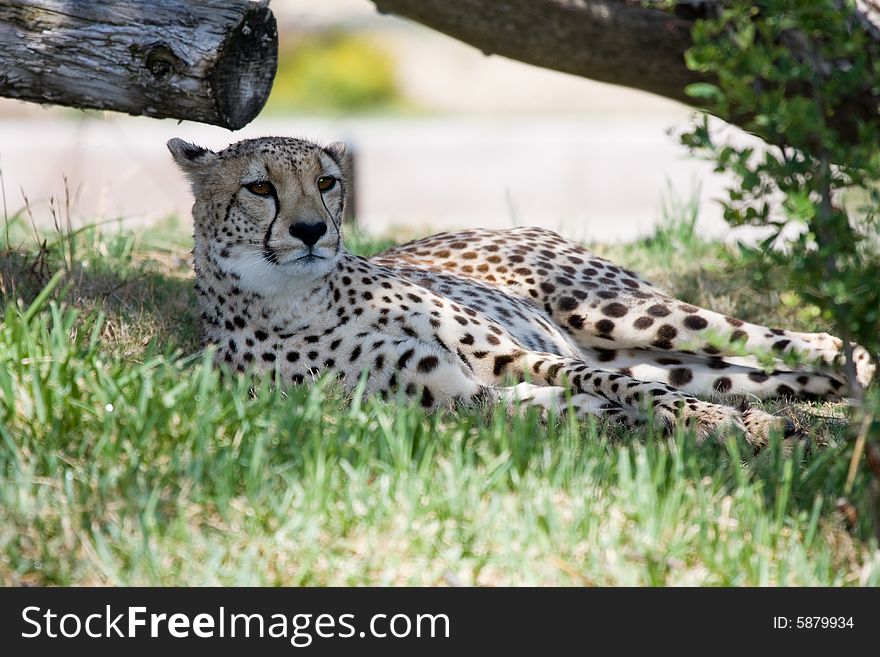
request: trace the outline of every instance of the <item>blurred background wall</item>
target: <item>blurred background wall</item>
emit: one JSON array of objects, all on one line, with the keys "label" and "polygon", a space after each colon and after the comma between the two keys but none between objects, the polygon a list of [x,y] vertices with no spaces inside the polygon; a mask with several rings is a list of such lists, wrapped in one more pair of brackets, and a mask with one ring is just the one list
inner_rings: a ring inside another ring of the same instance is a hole
[{"label": "blurred background wall", "polygon": [[11,216],[27,202],[36,223],[52,225],[51,205],[64,206],[66,192],[70,197],[75,223],[117,219],[125,226],[137,226],[177,216],[187,226],[191,198],[163,143],[174,135],[215,149],[245,137],[278,134],[348,142],[356,154],[357,222],[364,232],[405,238],[443,229],[477,226],[542,225],[577,239],[603,241],[630,239],[650,231],[663,215],[664,202],[700,199],[700,228],[710,236],[727,234],[716,200],[726,184],[707,164],[690,158],[673,133],[688,123],[693,111],[670,101],[492,56],[421,26],[377,13],[369,0],[272,0],[280,31],[279,70],[270,100],[259,118],[237,133],[198,124],[40,106],[0,99],[0,166],[7,210]]}]

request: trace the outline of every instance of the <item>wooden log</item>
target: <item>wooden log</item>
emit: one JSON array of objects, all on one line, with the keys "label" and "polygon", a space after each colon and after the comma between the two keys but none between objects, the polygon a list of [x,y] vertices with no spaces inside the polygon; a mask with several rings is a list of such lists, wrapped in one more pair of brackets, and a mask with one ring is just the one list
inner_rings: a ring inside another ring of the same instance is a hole
[{"label": "wooden log", "polygon": [[268,97],[277,67],[278,39],[276,21],[265,0],[33,0],[0,0],[0,95],[33,102],[118,111],[138,115],[196,121],[234,129],[242,128],[258,114]]},{"label": "wooden log", "polygon": [[[691,30],[696,20],[715,14],[723,4],[720,0],[456,0],[371,0],[381,13],[391,13],[423,24],[478,48],[486,54],[497,54],[531,64],[608,83],[639,89],[690,105],[700,102],[684,93],[685,86],[710,79],[685,67],[685,51],[691,47]],[[858,139],[858,122],[880,122],[880,93],[873,84],[839,106],[832,123],[844,137],[853,141]],[[857,18],[875,39],[874,50],[880,49],[880,0],[856,0]]]},{"label": "wooden log", "polygon": [[442,0],[371,0],[380,12],[393,14],[416,21],[476,47],[486,54],[497,54],[531,64],[601,81],[640,89],[683,102],[690,101],[684,92],[686,84],[702,79],[684,66],[684,52],[690,45],[690,30],[692,22],[634,0],[460,0],[453,2]]}]

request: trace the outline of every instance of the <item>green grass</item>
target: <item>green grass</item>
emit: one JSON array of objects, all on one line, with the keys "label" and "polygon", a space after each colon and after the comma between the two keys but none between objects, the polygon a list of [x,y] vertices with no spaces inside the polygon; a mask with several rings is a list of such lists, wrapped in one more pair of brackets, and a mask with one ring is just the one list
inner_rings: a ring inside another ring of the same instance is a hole
[{"label": "green grass", "polygon": [[[860,516],[848,530],[834,507],[845,486],[850,454],[834,405],[785,407],[826,447],[784,458],[778,444],[754,458],[741,438],[697,448],[685,433],[663,438],[566,417],[543,422],[533,414],[511,418],[496,409],[430,415],[417,408],[343,396],[327,383],[283,390],[219,373],[199,351],[186,240],[92,230],[54,238],[42,249],[19,235],[0,247],[0,291],[4,305],[0,339],[0,580],[5,584],[217,584],[344,585],[365,584],[762,585],[767,584],[880,585],[880,567],[870,521],[867,475],[859,471],[850,499]],[[649,240],[600,251],[682,292],[690,300],[756,319],[792,323],[800,311],[754,289],[724,246],[699,241],[684,222],[665,227]],[[370,253],[384,244],[355,238],[353,248]]]}]

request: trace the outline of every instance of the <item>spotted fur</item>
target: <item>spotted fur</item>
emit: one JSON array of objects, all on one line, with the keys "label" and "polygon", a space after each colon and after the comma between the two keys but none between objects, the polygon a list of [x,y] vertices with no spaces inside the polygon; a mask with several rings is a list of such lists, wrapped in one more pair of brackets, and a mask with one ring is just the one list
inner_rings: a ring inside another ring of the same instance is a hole
[{"label": "spotted fur", "polygon": [[[437,235],[405,244],[368,259],[347,252],[340,237],[346,181],[342,144],[325,146],[291,138],[264,138],[237,142],[218,154],[176,139],[168,143],[173,156],[192,183],[195,199],[195,270],[203,343],[216,345],[218,361],[240,371],[277,372],[283,382],[299,384],[330,370],[351,389],[365,372],[368,393],[386,396],[399,390],[428,408],[500,399],[513,407],[527,405],[562,409],[570,403],[577,413],[612,418],[631,426],[648,420],[666,428],[681,420],[692,425],[701,439],[727,428],[740,428],[755,445],[762,445],[773,428],[785,429],[786,422],[754,408],[740,410],[704,399],[737,393],[758,396],[839,396],[846,390],[840,368],[842,342],[826,334],[808,334],[765,328],[675,300],[630,272],[545,229],[527,228],[502,231],[477,229]],[[815,364],[801,369],[764,372],[753,358],[736,356],[743,349],[800,352]],[[875,369],[863,349],[857,348],[859,378],[867,383]]]}]

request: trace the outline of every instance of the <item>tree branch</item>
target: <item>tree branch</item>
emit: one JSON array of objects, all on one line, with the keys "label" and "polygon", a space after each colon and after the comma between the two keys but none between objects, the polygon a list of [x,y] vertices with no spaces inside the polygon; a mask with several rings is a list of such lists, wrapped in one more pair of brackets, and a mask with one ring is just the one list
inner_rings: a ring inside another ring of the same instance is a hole
[{"label": "tree branch", "polygon": [[[487,54],[497,54],[531,64],[583,77],[642,90],[691,105],[697,102],[683,93],[686,85],[707,79],[685,67],[684,54],[691,44],[690,33],[695,21],[715,14],[720,6],[717,0],[518,0],[371,0],[381,13],[392,13],[421,23],[476,47]],[[846,138],[857,139],[856,120],[880,121],[880,99],[872,89],[865,89],[864,93],[851,99],[837,114],[838,127]],[[880,0],[857,0],[858,18],[880,46]]]},{"label": "tree branch", "polygon": [[637,0],[460,0],[453,2],[442,0],[372,0],[380,12],[397,14],[421,23],[476,47],[486,54],[497,54],[531,64],[609,83],[632,87],[684,102],[689,102],[683,91],[685,85],[699,80],[700,76],[684,67],[683,54],[690,44],[691,21],[661,10],[643,7]]}]

